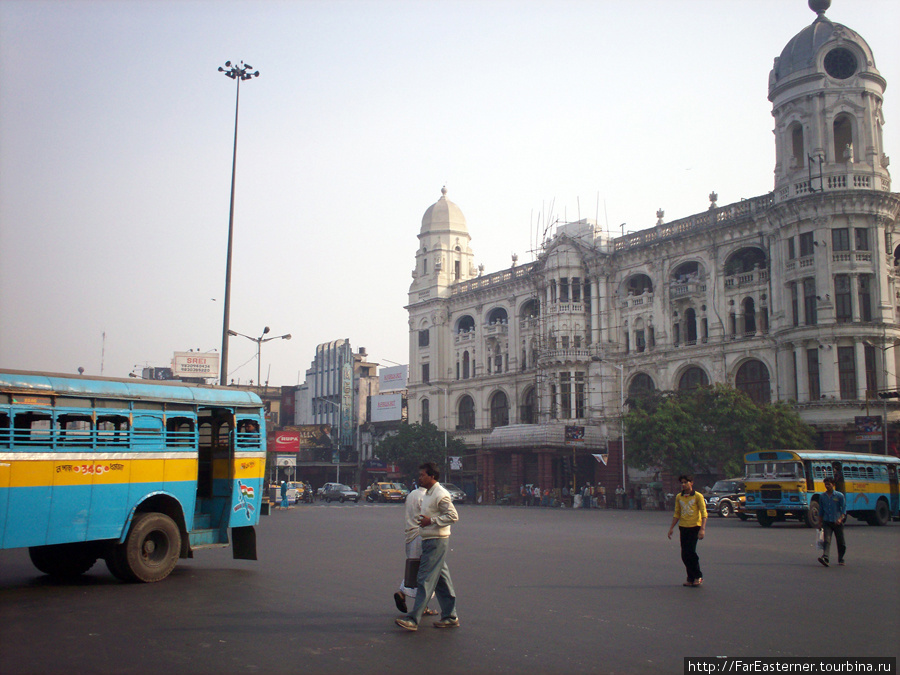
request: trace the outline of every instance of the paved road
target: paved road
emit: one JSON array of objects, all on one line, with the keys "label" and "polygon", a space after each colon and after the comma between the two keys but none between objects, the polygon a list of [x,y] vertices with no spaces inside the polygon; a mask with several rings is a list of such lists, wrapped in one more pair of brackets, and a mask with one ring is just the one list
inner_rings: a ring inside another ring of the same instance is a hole
[{"label": "paved road", "polygon": [[[229,549],[201,550],[193,560],[181,561],[172,576],[160,584],[133,585],[118,583],[100,563],[78,584],[55,584],[32,569],[25,551],[0,551],[0,674],[27,673],[251,673],[441,673],[475,675],[482,673],[682,673],[684,656],[898,656],[900,622],[900,523],[879,528],[853,523],[847,529],[848,567],[823,568],[815,562],[813,531],[792,523],[769,528],[713,517],[699,550],[706,584],[700,589],[685,588],[677,541],[665,539],[670,516],[660,512],[581,511],[514,507],[461,507],[461,522],[455,526],[449,562],[459,597],[460,628],[440,631],[425,624],[414,634],[395,627],[392,594],[403,570],[401,505],[316,505],[275,512],[259,525],[259,562],[232,561]],[[819,619],[829,613],[827,630]]]}]

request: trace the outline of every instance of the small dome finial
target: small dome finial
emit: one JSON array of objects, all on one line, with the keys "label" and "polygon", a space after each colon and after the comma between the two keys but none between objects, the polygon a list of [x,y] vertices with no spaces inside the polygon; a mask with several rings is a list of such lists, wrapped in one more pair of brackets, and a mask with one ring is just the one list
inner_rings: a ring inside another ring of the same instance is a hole
[{"label": "small dome finial", "polygon": [[818,17],[822,17],[831,4],[831,0],[808,0],[808,5],[811,10],[817,13]]},{"label": "small dome finial", "polygon": [[443,197],[445,197],[447,193],[447,189],[446,186],[443,186],[441,190],[441,193]]}]

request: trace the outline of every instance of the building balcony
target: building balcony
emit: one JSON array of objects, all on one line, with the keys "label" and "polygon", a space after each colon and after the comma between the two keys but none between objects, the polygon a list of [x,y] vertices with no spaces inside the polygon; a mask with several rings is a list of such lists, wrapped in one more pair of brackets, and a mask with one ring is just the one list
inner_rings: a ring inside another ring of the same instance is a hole
[{"label": "building balcony", "polygon": [[491,336],[508,335],[509,329],[509,324],[505,322],[503,323],[496,323],[484,325],[481,329],[486,337]]},{"label": "building balcony", "polygon": [[740,287],[742,288],[759,284],[764,284],[768,282],[769,277],[769,273],[768,269],[755,269],[749,272],[744,272],[725,277],[725,286],[726,290]]},{"label": "building balcony", "polygon": [[652,305],[654,296],[653,293],[645,293],[636,296],[630,295],[620,302],[620,309],[627,309]]},{"label": "building balcony", "polygon": [[691,298],[700,297],[706,294],[707,287],[706,282],[701,282],[697,280],[683,282],[670,282],[670,298],[674,299]]}]

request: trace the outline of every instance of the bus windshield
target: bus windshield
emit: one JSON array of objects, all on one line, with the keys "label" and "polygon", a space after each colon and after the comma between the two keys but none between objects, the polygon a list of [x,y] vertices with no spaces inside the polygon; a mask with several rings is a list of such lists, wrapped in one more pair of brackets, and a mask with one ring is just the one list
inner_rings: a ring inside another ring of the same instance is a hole
[{"label": "bus windshield", "polygon": [[777,479],[775,478],[800,479],[804,479],[804,473],[802,463],[794,461],[771,461],[769,462],[753,462],[746,465],[747,478]]}]

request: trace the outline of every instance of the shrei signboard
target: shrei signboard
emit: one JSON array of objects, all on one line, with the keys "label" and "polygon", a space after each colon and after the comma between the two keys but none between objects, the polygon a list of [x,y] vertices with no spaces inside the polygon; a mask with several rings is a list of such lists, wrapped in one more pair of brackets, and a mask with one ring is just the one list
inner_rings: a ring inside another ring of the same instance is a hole
[{"label": "shrei signboard", "polygon": [[371,422],[377,422],[397,421],[401,420],[402,406],[402,395],[398,393],[396,394],[381,394],[371,397]]},{"label": "shrei signboard", "polygon": [[185,352],[175,352],[173,357],[172,364],[173,376],[176,378],[184,377],[195,378],[214,378],[218,377],[219,367],[219,353]]},{"label": "shrei signboard", "polygon": [[383,392],[407,389],[408,369],[407,364],[395,367],[383,368],[379,370],[379,391]]}]

